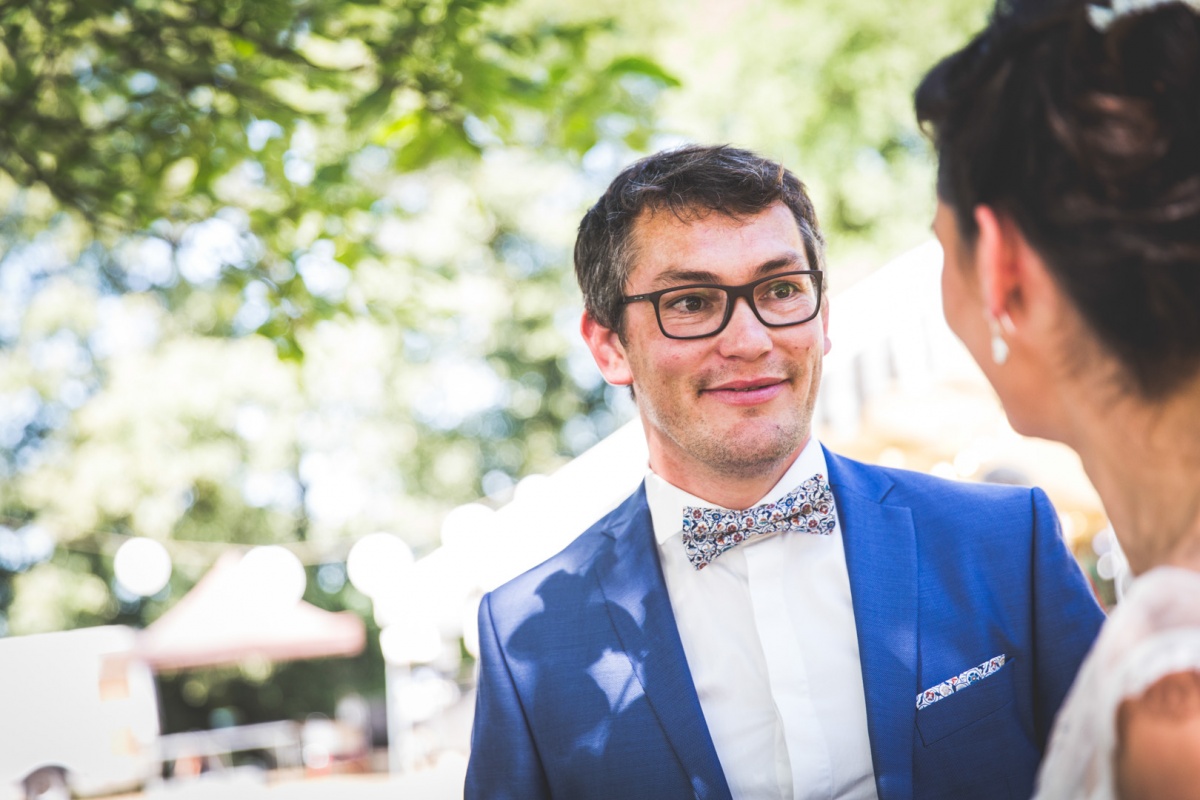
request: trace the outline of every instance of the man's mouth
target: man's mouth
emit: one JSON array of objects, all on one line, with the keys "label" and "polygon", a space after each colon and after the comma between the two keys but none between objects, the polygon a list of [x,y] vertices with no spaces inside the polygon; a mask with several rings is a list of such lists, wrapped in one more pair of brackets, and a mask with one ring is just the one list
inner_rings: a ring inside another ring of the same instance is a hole
[{"label": "man's mouth", "polygon": [[744,392],[753,391],[775,384],[757,384],[753,386],[741,387],[729,387],[724,390],[738,392]]},{"label": "man's mouth", "polygon": [[701,393],[723,401],[739,405],[750,405],[771,400],[782,392],[788,380],[782,378],[759,378],[755,379],[728,381],[705,389]]},{"label": "man's mouth", "polygon": [[766,387],[780,384],[786,382],[781,378],[766,378],[746,381],[732,381],[711,387],[706,391],[722,391],[745,392],[755,391]]}]

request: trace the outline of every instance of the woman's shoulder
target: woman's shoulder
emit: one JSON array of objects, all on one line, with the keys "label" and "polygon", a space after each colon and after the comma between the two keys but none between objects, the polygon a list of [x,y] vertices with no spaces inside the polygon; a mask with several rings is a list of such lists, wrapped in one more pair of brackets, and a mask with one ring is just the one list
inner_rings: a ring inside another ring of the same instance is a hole
[{"label": "woman's shoulder", "polygon": [[1165,674],[1139,695],[1123,700],[1117,712],[1117,748],[1115,756],[1116,781],[1119,797],[1128,799],[1139,798],[1166,800],[1195,798],[1200,787],[1200,669]]},{"label": "woman's shoulder", "polygon": [[[1200,572],[1160,567],[1139,576],[1110,616],[1080,672],[1056,723],[1039,781],[1038,800],[1058,800],[1065,797],[1109,800],[1116,798],[1197,798],[1200,771]],[[1175,794],[1161,794],[1147,781],[1166,777],[1180,782]],[[1172,744],[1167,748],[1159,747],[1164,738]],[[1165,709],[1176,709],[1173,717]]]}]

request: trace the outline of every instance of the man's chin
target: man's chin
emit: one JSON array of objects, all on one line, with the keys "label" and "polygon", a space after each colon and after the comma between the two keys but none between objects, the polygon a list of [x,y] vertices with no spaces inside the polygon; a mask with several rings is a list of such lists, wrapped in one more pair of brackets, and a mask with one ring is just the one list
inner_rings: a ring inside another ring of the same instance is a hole
[{"label": "man's chin", "polygon": [[772,471],[796,455],[807,440],[807,436],[783,435],[778,433],[774,436],[739,440],[733,437],[713,440],[706,461],[717,471],[745,477],[761,475]]}]

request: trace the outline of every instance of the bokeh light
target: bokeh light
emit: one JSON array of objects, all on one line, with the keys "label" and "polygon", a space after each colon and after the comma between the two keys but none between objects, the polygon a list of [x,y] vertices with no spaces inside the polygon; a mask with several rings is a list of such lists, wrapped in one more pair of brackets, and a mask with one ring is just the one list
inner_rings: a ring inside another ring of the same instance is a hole
[{"label": "bokeh light", "polygon": [[382,532],[365,535],[355,543],[348,556],[346,566],[348,578],[353,586],[368,597],[377,598],[396,586],[399,578],[413,563],[413,553],[404,541],[393,534]]},{"label": "bokeh light", "polygon": [[124,542],[118,550],[114,559],[114,570],[115,576],[120,585],[134,595],[145,597],[156,595],[166,586],[172,573],[172,564],[170,556],[164,545],[155,540],[142,537],[135,537]]},{"label": "bokeh light", "polygon": [[307,581],[303,564],[295,554],[282,546],[274,545],[254,548],[247,553],[238,565],[244,588],[263,604],[281,604],[298,601],[303,596]]},{"label": "bokeh light", "polygon": [[414,615],[410,615],[394,622],[382,630],[380,636],[380,644],[385,660],[391,664],[407,665],[428,663],[438,658],[443,646],[442,640],[437,627],[433,621]]}]

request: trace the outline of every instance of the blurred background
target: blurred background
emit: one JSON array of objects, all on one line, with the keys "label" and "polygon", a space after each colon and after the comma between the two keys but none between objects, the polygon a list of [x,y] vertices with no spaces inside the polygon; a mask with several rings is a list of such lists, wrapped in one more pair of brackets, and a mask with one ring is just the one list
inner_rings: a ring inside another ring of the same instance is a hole
[{"label": "blurred background", "polygon": [[944,327],[937,293],[941,254],[928,231],[934,204],[931,150],[914,124],[910,95],[923,71],[986,21],[987,0],[658,0],[253,0],[8,0],[0,11],[0,798],[142,793],[146,796],[460,796],[473,701],[476,608],[481,594],[557,550],[637,485],[645,468],[645,449],[628,393],[605,386],[576,332],[581,305],[569,257],[578,220],[619,169],[643,154],[686,142],[732,142],[783,161],[809,185],[828,241],[833,344],[818,410],[817,435],[847,455],[960,479],[1042,484],[1054,498],[1070,545],[1107,603],[1117,559],[1100,505],[1068,450],[1016,436],[975,366]]}]

